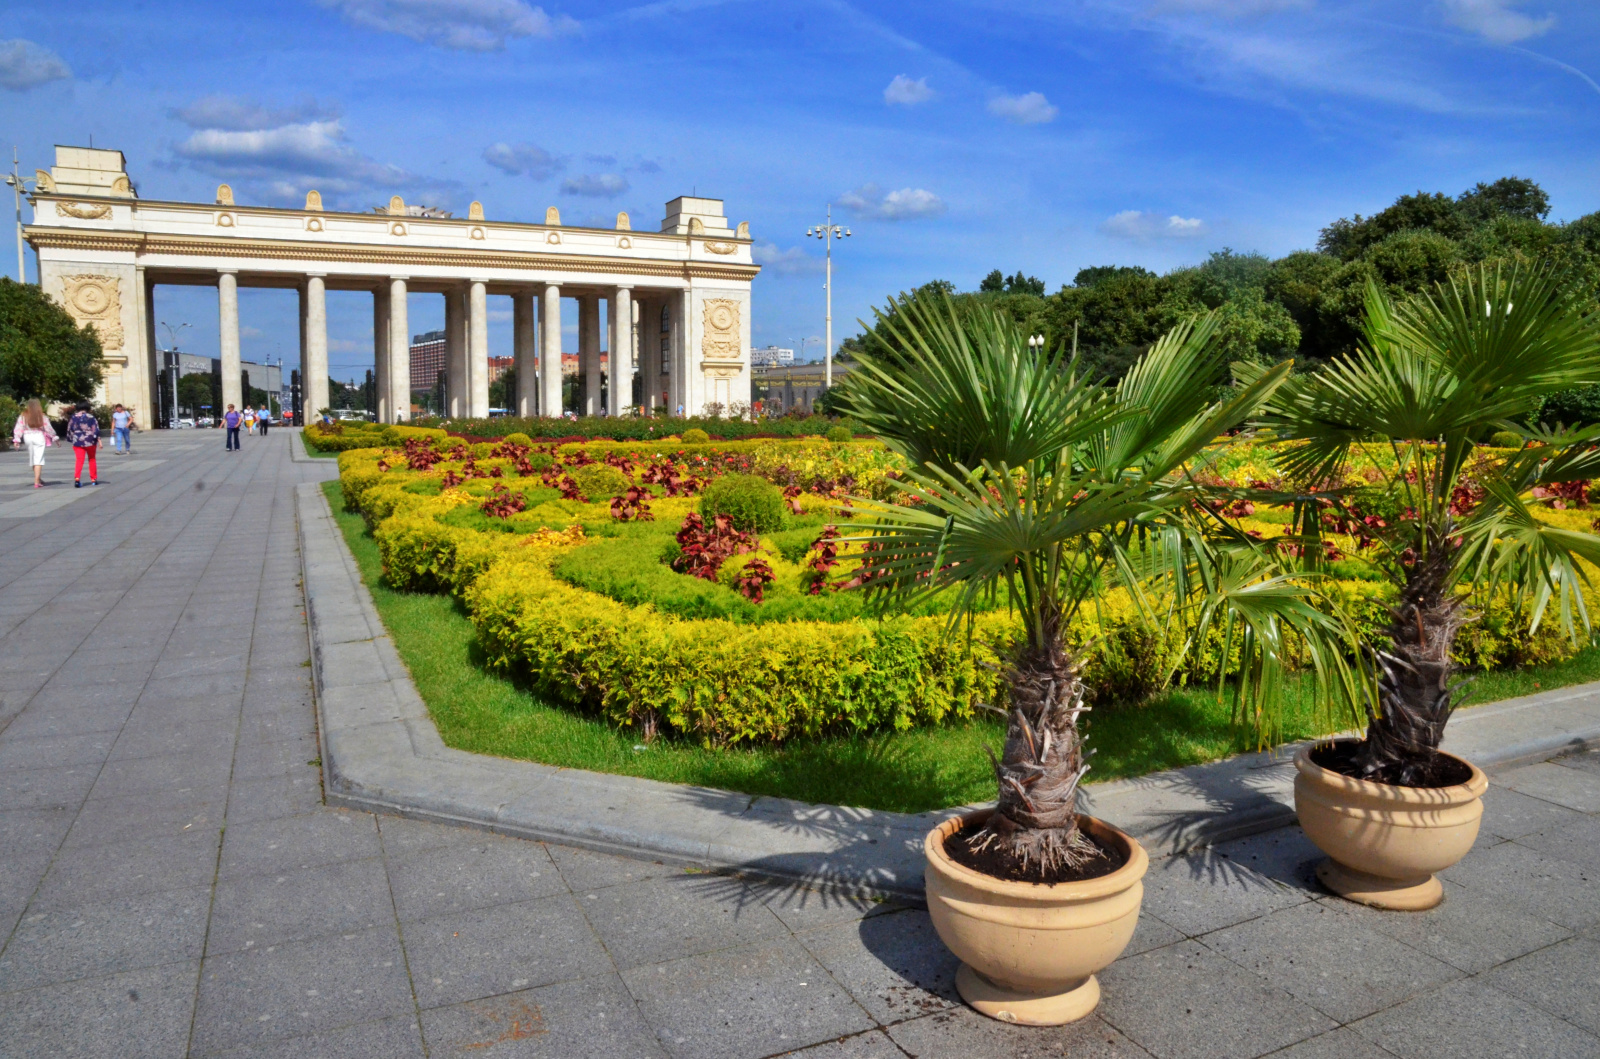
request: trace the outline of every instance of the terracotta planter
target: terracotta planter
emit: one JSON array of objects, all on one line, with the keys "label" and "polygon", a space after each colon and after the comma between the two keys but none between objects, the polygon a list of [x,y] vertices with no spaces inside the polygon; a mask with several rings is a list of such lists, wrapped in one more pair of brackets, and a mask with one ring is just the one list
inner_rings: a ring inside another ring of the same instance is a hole
[{"label": "terracotta planter", "polygon": [[1125,950],[1137,925],[1149,857],[1135,840],[1112,826],[1084,815],[1079,826],[1105,845],[1127,851],[1127,863],[1111,874],[1091,880],[1050,885],[1002,880],[967,868],[947,857],[944,838],[970,823],[982,823],[991,812],[987,810],[947,821],[925,837],[925,887],[930,916],[943,942],[963,962],[955,981],[960,994],[976,1011],[1003,1021],[1029,1025],[1058,1025],[1087,1016],[1098,1004],[1100,992],[1095,973],[1109,965]]},{"label": "terracotta planter", "polygon": [[1388,909],[1421,910],[1433,907],[1443,900],[1443,887],[1433,874],[1456,863],[1470,850],[1478,833],[1487,778],[1480,769],[1456,757],[1472,771],[1466,783],[1444,788],[1409,788],[1356,779],[1318,766],[1310,758],[1310,747],[1296,753],[1295,803],[1299,821],[1307,836],[1331,858],[1317,868],[1317,878],[1330,890],[1353,901]]}]

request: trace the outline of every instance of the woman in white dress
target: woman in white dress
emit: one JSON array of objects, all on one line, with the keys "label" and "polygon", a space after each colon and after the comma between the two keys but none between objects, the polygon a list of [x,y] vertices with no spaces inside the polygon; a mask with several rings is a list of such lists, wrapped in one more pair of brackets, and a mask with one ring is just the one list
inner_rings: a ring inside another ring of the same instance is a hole
[{"label": "woman in white dress", "polygon": [[45,450],[57,440],[54,430],[37,399],[30,399],[17,421],[13,431],[13,445],[26,445],[34,480],[34,488],[43,488],[42,473]]}]

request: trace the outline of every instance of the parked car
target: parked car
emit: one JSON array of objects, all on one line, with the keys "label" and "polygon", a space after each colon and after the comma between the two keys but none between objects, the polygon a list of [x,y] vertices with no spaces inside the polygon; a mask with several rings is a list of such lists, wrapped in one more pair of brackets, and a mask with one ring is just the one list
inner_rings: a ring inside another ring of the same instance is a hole
[{"label": "parked car", "polygon": [[174,429],[191,429],[195,428],[195,423],[192,419],[186,418],[178,418],[174,425]]}]

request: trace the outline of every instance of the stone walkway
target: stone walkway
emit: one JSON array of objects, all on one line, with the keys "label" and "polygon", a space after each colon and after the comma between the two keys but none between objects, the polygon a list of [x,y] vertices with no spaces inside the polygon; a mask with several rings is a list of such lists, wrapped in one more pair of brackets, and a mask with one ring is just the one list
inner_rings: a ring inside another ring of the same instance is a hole
[{"label": "stone walkway", "polygon": [[[1066,1030],[1021,1030],[978,1018],[952,1002],[953,965],[919,909],[865,904],[555,846],[322,807],[293,521],[292,486],[333,473],[331,465],[291,463],[288,430],[227,456],[213,431],[140,436],[138,459],[102,461],[104,484],[0,525],[0,1056],[505,1057],[756,1057],[795,1052],[821,1059],[1086,1056],[1244,1057],[1600,1056],[1600,755],[1584,755],[1495,775],[1480,846],[1447,876],[1448,902],[1429,914],[1379,914],[1320,895],[1309,877],[1317,855],[1293,827],[1153,863],[1136,944],[1102,978],[1105,999],[1098,1015]],[[19,455],[0,455],[0,485],[18,476]]]}]

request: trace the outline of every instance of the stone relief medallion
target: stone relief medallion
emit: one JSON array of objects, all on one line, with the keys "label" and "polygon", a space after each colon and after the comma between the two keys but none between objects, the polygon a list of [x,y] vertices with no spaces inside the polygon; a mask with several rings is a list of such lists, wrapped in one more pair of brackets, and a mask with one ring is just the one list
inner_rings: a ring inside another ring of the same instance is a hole
[{"label": "stone relief medallion", "polygon": [[63,299],[69,312],[78,323],[92,325],[98,333],[103,348],[108,351],[122,348],[124,335],[121,326],[119,284],[118,278],[96,275],[76,275],[64,277]]},{"label": "stone relief medallion", "polygon": [[721,255],[729,255],[733,254],[737,251],[738,247],[736,243],[706,241],[704,244],[705,249],[711,253]]},{"label": "stone relief medallion", "polygon": [[551,232],[547,236],[547,244],[557,245],[561,243],[561,238],[559,233]]},{"label": "stone relief medallion", "polygon": [[632,245],[630,237],[625,236],[617,238],[617,247],[621,249],[631,249]]},{"label": "stone relief medallion", "polygon": [[469,238],[473,240],[485,240],[485,232],[483,228],[479,226],[473,226],[469,232]]},{"label": "stone relief medallion", "polygon": [[112,212],[112,207],[108,204],[89,204],[73,202],[57,202],[55,206],[57,215],[61,216],[87,220],[107,218]]},{"label": "stone relief medallion", "polygon": [[703,302],[703,322],[702,355],[706,360],[739,360],[741,352],[740,321],[739,301],[731,299],[708,299]]},{"label": "stone relief medallion", "polygon": [[233,215],[229,213],[224,212],[218,214],[216,221],[217,226],[222,227],[233,227],[235,224],[235,219]]},{"label": "stone relief medallion", "polygon": [[405,236],[408,232],[405,224],[398,222],[391,224],[390,231],[393,236]]},{"label": "stone relief medallion", "polygon": [[306,230],[313,232],[320,232],[324,230],[323,222],[320,218],[312,217],[306,222]]}]

